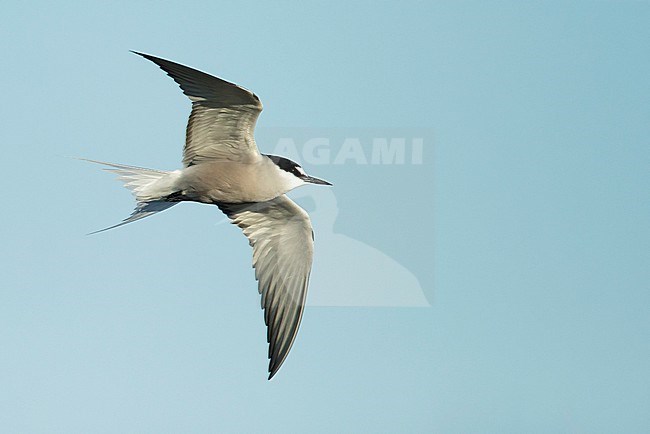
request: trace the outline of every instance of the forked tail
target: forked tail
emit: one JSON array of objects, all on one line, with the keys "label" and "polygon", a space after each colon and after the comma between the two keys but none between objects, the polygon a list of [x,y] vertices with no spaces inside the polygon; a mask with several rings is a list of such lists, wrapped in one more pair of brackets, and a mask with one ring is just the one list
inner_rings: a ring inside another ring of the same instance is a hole
[{"label": "forked tail", "polygon": [[111,167],[104,170],[118,174],[118,179],[123,182],[125,187],[129,189],[134,195],[137,201],[136,207],[130,216],[118,224],[96,231],[89,233],[94,234],[118,227],[126,224],[149,216],[174,206],[178,201],[169,200],[168,197],[174,193],[174,188],[175,182],[178,178],[180,171],[175,171],[171,172],[148,169],[132,166],[110,163],[87,159],[81,159],[83,160]]}]

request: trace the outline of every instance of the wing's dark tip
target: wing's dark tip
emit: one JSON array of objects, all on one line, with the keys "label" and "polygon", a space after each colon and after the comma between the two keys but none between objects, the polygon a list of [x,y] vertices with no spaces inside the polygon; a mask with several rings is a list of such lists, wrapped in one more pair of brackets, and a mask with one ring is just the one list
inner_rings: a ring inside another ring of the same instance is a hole
[{"label": "wing's dark tip", "polygon": [[275,375],[278,371],[279,370],[279,366],[277,366],[273,368],[271,367],[269,367],[269,373],[268,380],[271,380]]},{"label": "wing's dark tip", "polygon": [[129,50],[130,52],[135,54],[138,55],[145,57],[151,56],[144,53],[133,50]]},{"label": "wing's dark tip", "polygon": [[166,72],[168,71],[164,68],[162,64],[163,62],[174,63],[174,62],[169,61],[152,55],[132,50],[129,51],[131,52],[153,62]]},{"label": "wing's dark tip", "polygon": [[184,94],[188,96],[194,102],[199,100],[212,107],[252,106],[256,108],[253,112],[261,112],[262,106],[258,98],[250,91],[233,83],[199,70],[168,60],[136,51],[130,51],[154,63],[172,78],[180,87]]},{"label": "wing's dark tip", "polygon": [[148,55],[144,53],[133,50],[128,50],[132,53],[143,57],[148,58]]},{"label": "wing's dark tip", "polygon": [[132,50],[129,51],[144,58],[145,58],[153,62],[158,64],[157,60],[158,61],[163,61],[166,59],[159,58],[155,56],[148,54]]}]

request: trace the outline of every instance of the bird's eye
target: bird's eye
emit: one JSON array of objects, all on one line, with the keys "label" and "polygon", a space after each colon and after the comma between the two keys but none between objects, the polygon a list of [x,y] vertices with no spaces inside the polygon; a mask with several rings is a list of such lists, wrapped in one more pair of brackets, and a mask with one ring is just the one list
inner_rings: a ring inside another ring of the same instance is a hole
[{"label": "bird's eye", "polygon": [[301,176],[305,176],[306,174],[304,170],[299,166],[296,166],[293,171],[295,175],[300,177]]}]

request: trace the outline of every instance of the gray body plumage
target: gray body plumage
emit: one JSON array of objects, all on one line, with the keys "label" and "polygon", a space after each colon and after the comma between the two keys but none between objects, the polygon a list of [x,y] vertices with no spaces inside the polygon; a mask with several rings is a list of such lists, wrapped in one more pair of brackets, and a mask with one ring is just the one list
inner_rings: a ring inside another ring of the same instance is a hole
[{"label": "gray body plumage", "polygon": [[180,176],[175,185],[175,189],[180,192],[188,200],[211,204],[222,203],[261,202],[270,200],[300,185],[289,176],[285,177],[279,176],[277,167],[267,156],[263,156],[258,160],[251,162],[229,161],[208,161],[182,169]]},{"label": "gray body plumage", "polygon": [[146,54],[136,53],[155,63],[176,81],[192,102],[192,109],[187,127],[182,169],[168,172],[90,160],[108,166],[107,170],[115,173],[134,194],[137,201],[136,208],[130,217],[109,229],[147,217],[184,201],[190,201],[217,205],[244,233],[253,249],[253,264],[265,320],[269,345],[269,379],[273,377],[286,358],[295,339],[303,313],[313,255],[313,236],[311,223],[308,214],[284,194],[290,190],[306,183],[332,185],[327,182],[307,175],[299,165],[285,158],[262,154],[258,151],[253,134],[256,121],[263,108],[259,98],[251,92],[234,84],[182,65]]}]

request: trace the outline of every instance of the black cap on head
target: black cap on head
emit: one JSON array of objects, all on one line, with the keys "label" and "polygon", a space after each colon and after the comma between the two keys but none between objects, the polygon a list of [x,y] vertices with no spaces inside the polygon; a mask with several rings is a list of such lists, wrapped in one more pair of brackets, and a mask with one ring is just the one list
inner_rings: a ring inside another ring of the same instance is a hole
[{"label": "black cap on head", "polygon": [[278,156],[265,154],[270,159],[281,169],[292,174],[297,177],[301,178],[306,175],[304,171],[300,165],[286,158]]}]

